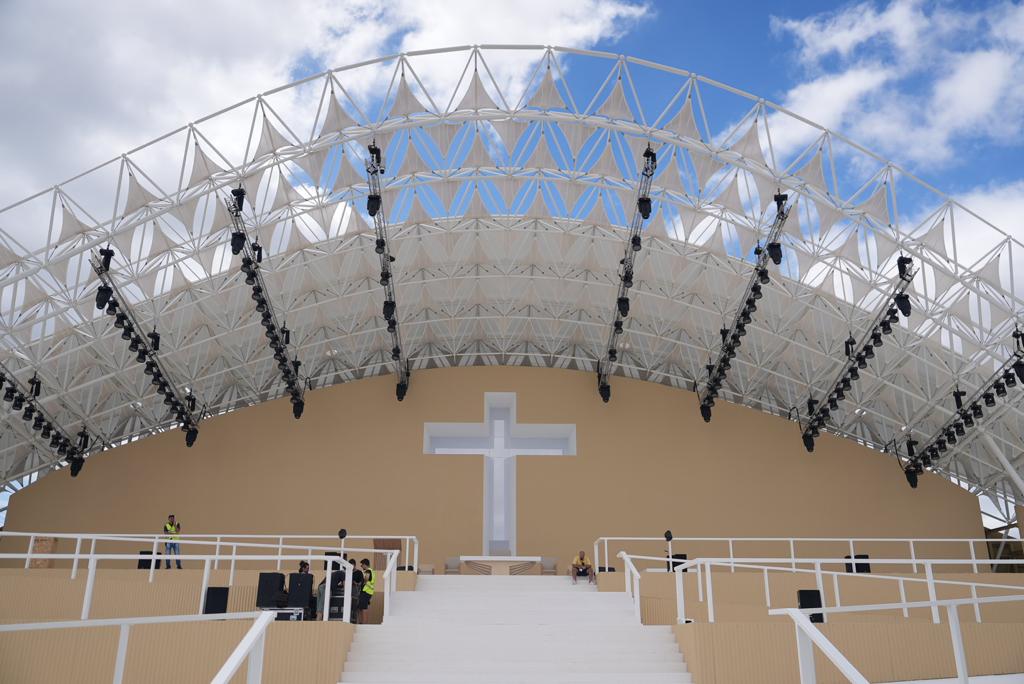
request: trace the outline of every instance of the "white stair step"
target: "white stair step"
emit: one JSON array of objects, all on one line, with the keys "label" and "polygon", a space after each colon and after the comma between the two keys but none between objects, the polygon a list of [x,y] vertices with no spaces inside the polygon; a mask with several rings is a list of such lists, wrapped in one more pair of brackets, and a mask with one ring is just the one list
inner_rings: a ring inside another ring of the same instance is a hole
[{"label": "white stair step", "polygon": [[431,674],[427,673],[403,674],[360,672],[343,674],[341,682],[347,684],[363,683],[392,684],[406,683],[425,684],[604,684],[621,684],[625,681],[631,684],[692,684],[692,675],[688,673],[649,673],[633,675],[625,677],[620,673],[602,674],[577,674],[570,672],[558,671],[550,673],[541,673],[525,675],[496,672]]}]

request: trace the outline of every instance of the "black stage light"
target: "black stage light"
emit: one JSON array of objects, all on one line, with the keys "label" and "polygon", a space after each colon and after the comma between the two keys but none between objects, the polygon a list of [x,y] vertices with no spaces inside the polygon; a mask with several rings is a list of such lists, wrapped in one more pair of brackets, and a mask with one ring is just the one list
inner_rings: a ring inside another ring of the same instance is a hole
[{"label": "black stage light", "polygon": [[89,435],[87,431],[83,428],[77,435],[78,439],[78,450],[83,451],[87,451],[89,447]]},{"label": "black stage light", "polygon": [[745,305],[746,307],[751,313],[756,312],[757,308],[755,299],[752,297],[750,297],[746,300]]},{"label": "black stage light", "polygon": [[167,406],[171,406],[175,403],[172,395],[169,393],[164,396],[163,404]]},{"label": "black stage light", "polygon": [[947,448],[946,441],[940,438],[936,440],[936,445],[935,443],[936,449],[940,452],[945,452]]},{"label": "black stage light", "polygon": [[127,317],[124,313],[118,312],[115,317],[114,323],[113,324],[115,328],[120,329],[124,328],[128,321]]},{"label": "black stage light", "polygon": [[810,427],[810,434],[814,439],[821,435],[818,427],[816,423],[812,423]]},{"label": "black stage light", "polygon": [[622,281],[623,285],[627,290],[633,287],[633,270],[627,270],[623,272]]},{"label": "black stage light", "polygon": [[[996,396],[1001,397],[1005,397],[1007,393],[1006,389],[1006,385],[1001,381],[997,381],[993,384],[993,388]],[[993,406],[995,402],[989,404],[986,398],[986,405]]]},{"label": "black stage light", "polygon": [[845,400],[845,391],[850,388],[845,388],[841,385],[836,388],[835,394],[837,401],[841,401]]},{"label": "black stage light", "polygon": [[127,341],[131,340],[134,335],[134,328],[130,324],[126,324],[121,333],[121,339]]},{"label": "black stage light", "polygon": [[895,296],[894,301],[900,313],[905,317],[909,317],[911,314],[911,304],[910,297],[904,291]]},{"label": "black stage light", "polygon": [[261,245],[258,241],[258,236],[257,240],[250,245],[254,253],[256,263],[262,263],[263,255],[263,249]]},{"label": "black stage light", "polygon": [[740,320],[745,324],[749,324],[752,322],[752,318],[748,310],[744,309],[741,313]]},{"label": "black stage light", "polygon": [[377,238],[375,242],[375,252],[379,255],[383,255],[385,251],[386,245],[386,241],[382,238]]},{"label": "black stage light", "polygon": [[1007,387],[1011,388],[1016,386],[1017,382],[1016,378],[1013,372],[1008,370],[1003,373],[1003,381]]},{"label": "black stage light", "polygon": [[96,308],[99,310],[105,309],[110,300],[110,299],[113,294],[113,289],[105,284],[101,284],[97,290],[96,299]]},{"label": "black stage light", "polygon": [[373,194],[367,197],[367,212],[370,217],[375,217],[381,208],[382,202],[381,195]]},{"label": "black stage light", "polygon": [[30,388],[32,396],[38,398],[41,393],[41,382],[36,374],[34,373],[32,378],[29,381]]},{"label": "black stage light", "polygon": [[187,429],[185,438],[187,447],[191,448],[194,444],[198,436],[198,431],[197,427],[193,426]]},{"label": "black stage light", "polygon": [[739,339],[747,334],[746,327],[744,323],[740,322],[736,326],[736,330],[734,336],[734,343],[739,345]]},{"label": "black stage light", "polygon": [[23,420],[27,421],[31,420],[35,412],[35,408],[31,403],[27,403],[22,416]]},{"label": "black stage light", "polygon": [[784,193],[776,193],[773,198],[776,204],[777,212],[778,214],[782,214],[784,210],[786,201],[788,201],[788,194]]},{"label": "black stage light", "polygon": [[50,439],[52,432],[52,425],[49,423],[45,423],[42,427],[40,435],[41,439]]},{"label": "black stage light", "polygon": [[783,255],[780,242],[772,242],[767,244],[767,252],[772,261],[776,266],[780,265],[783,257]]},{"label": "black stage light", "polygon": [[[398,401],[402,401],[405,397],[407,393],[408,387],[408,383],[404,382],[396,383],[396,397]],[[293,413],[295,412],[295,408],[293,405]]]},{"label": "black stage light", "polygon": [[[983,418],[983,408],[978,404],[976,403],[971,406],[971,413],[975,419],[979,419]],[[995,403],[993,397],[992,406]],[[988,397],[992,397],[989,393]]]},{"label": "black stage light", "polygon": [[396,361],[400,360],[401,356],[401,350],[399,346],[394,346],[391,352],[392,360]]},{"label": "black stage light", "polygon": [[599,395],[604,403],[608,403],[610,401],[611,393],[611,389],[610,384],[604,382],[599,383]]},{"label": "black stage light", "polygon": [[770,278],[767,269],[760,269],[758,272],[759,281],[761,285],[766,285],[770,282]]},{"label": "black stage light", "polygon": [[[292,403],[293,417],[296,419],[301,419],[304,409],[304,400],[300,399]],[[396,386],[396,397],[400,402],[404,396],[404,392],[402,398],[398,398],[398,391]]]},{"label": "black stage light", "polygon": [[255,308],[257,312],[262,313],[268,310],[267,304],[266,300],[261,297],[256,302],[256,306]]},{"label": "black stage light", "polygon": [[1024,383],[1024,360],[1019,359],[1013,364],[1012,368],[1020,382]]},{"label": "black stage light", "polygon": [[897,263],[899,275],[902,279],[906,276],[913,262],[912,258],[902,255],[898,258]]},{"label": "black stage light", "polygon": [[709,423],[711,420],[712,411],[711,413],[711,406],[706,402],[700,404],[700,412],[704,422]]},{"label": "black stage light", "polygon": [[883,337],[881,332],[876,328],[871,335],[871,344],[875,347],[879,347],[883,345]]},{"label": "black stage light", "polygon": [[[996,404],[995,395],[990,392],[985,392],[982,396],[985,406],[990,407],[994,407]],[[996,382],[994,386],[997,392],[1001,386],[1001,383]],[[1002,387],[1003,395],[1005,395],[1005,388]]]},{"label": "black stage light", "polygon": [[143,372],[147,375],[153,375],[157,368],[156,363],[152,361],[147,361]]},{"label": "black stage light", "polygon": [[230,241],[230,247],[233,255],[238,255],[245,246],[246,240],[245,234],[241,231],[234,231],[231,236]]},{"label": "black stage light", "polygon": [[881,331],[884,335],[888,335],[892,333],[892,328],[890,323],[888,319],[884,319],[880,324]]},{"label": "black stage light", "polygon": [[630,302],[628,297],[619,297],[617,300],[617,305],[620,316],[624,318],[628,317],[630,308]]},{"label": "black stage light", "polygon": [[144,348],[140,348],[137,353],[136,360],[139,363],[147,363],[147,353]]},{"label": "black stage light", "polygon": [[963,399],[966,395],[966,392],[962,390],[957,386],[953,393],[953,397],[955,402],[956,409],[959,410],[963,408]]},{"label": "black stage light", "polygon": [[118,305],[116,299],[111,298],[107,306],[105,314],[113,316],[117,313]]},{"label": "black stage light", "polygon": [[805,432],[802,436],[803,445],[808,452],[814,452],[815,443],[814,438],[809,432]]},{"label": "black stage light", "polygon": [[78,476],[81,471],[84,464],[84,458],[80,457],[75,457],[68,460],[68,462],[70,469],[70,476],[74,478]]},{"label": "black stage light", "polygon": [[397,321],[394,319],[389,319],[387,322],[387,333],[394,333],[397,328]]},{"label": "black stage light", "polygon": [[169,390],[168,384],[160,380],[157,386],[156,390],[158,394],[163,395],[167,394]]},{"label": "black stage light", "polygon": [[751,288],[751,298],[755,300],[759,300],[763,297],[761,284],[755,283]]},{"label": "black stage light", "polygon": [[852,382],[850,376],[845,376],[841,381],[841,388],[845,391],[850,391],[852,388]]},{"label": "black stage light", "polygon": [[962,421],[965,429],[969,428],[973,428],[975,423],[972,414],[966,411],[962,415]]},{"label": "black stage light", "polygon": [[379,280],[381,286],[387,286],[391,278],[391,273],[387,270],[383,270],[380,274],[380,282]]},{"label": "black stage light", "polygon": [[57,447],[57,453],[62,456],[66,454],[69,447],[69,443],[65,440],[60,439],[58,435],[59,443]]},{"label": "black stage light", "polygon": [[24,396],[19,393],[14,397],[11,408],[14,411],[20,411],[24,406],[25,400]]},{"label": "black stage light", "polygon": [[281,332],[282,337],[284,345],[290,345],[290,330],[286,327],[282,327]]},{"label": "black stage light", "polygon": [[394,318],[395,313],[396,309],[396,305],[394,301],[386,300],[383,305],[383,317],[386,319],[390,319]]},{"label": "black stage light", "polygon": [[865,359],[872,359],[875,357],[873,345],[869,344],[864,347],[863,354]]},{"label": "black stage light", "polygon": [[610,361],[614,362],[617,361],[617,352],[615,348],[610,348],[608,351],[608,356]]},{"label": "black stage light", "polygon": [[[637,203],[638,209],[643,219],[646,220],[650,218],[652,207],[652,202],[650,197],[639,197]],[[634,247],[634,251],[639,251],[639,240],[638,237]]]},{"label": "black stage light", "polygon": [[909,466],[904,470],[904,473],[907,481],[911,488],[917,488],[918,484],[918,474],[916,470]]},{"label": "black stage light", "polygon": [[641,251],[642,245],[642,241],[640,236],[633,236],[631,239],[631,247],[634,252],[638,252]]},{"label": "black stage light", "polygon": [[15,393],[16,391],[15,386],[11,385],[6,388],[3,398],[4,401],[9,402],[13,401],[15,398]]},{"label": "black stage light", "polygon": [[247,275],[252,275],[255,271],[254,262],[250,257],[246,256],[242,259],[240,268],[241,272]]},{"label": "black stage light", "polygon": [[45,423],[45,418],[41,413],[36,415],[32,427],[34,431],[41,431]]},{"label": "black stage light", "polygon": [[242,211],[244,207],[244,200],[247,192],[241,187],[239,187],[231,190],[231,194],[234,200],[236,214]]},{"label": "black stage light", "polygon": [[101,248],[99,251],[101,258],[101,269],[106,272],[110,269],[112,258],[114,255],[114,250],[109,247],[105,248]]},{"label": "black stage light", "polygon": [[957,436],[955,431],[951,428],[946,430],[945,434],[945,438],[947,442],[951,445],[957,444]]},{"label": "black stage light", "polygon": [[615,334],[621,334],[623,331],[623,324],[621,320],[616,320],[613,325],[613,329]]},{"label": "black stage light", "polygon": [[292,365],[294,372],[294,373],[298,374],[300,368],[302,364],[302,363],[297,357],[292,360]]},{"label": "black stage light", "polygon": [[955,433],[959,438],[965,435],[965,428],[964,423],[960,422],[956,422],[953,426]]},{"label": "black stage light", "polygon": [[245,274],[246,276],[244,280],[245,284],[251,286],[256,283],[256,277],[254,271],[250,271]]},{"label": "black stage light", "polygon": [[814,413],[819,401],[808,397],[807,403],[807,409],[808,415],[812,415]]},{"label": "black stage light", "polygon": [[128,347],[129,351],[133,353],[137,353],[142,342],[140,338],[134,335],[131,340]]},{"label": "black stage light", "polygon": [[855,351],[856,347],[856,341],[851,335],[844,343],[845,354],[848,358],[854,356]]},{"label": "black stage light", "polygon": [[859,373],[858,366],[850,366],[849,372],[849,376],[851,381],[859,381]]},{"label": "black stage light", "polygon": [[830,396],[828,399],[828,403],[830,410],[838,410],[838,398],[835,396]]},{"label": "black stage light", "polygon": [[856,361],[858,369],[866,369],[867,365],[867,361],[864,353],[856,354]]}]

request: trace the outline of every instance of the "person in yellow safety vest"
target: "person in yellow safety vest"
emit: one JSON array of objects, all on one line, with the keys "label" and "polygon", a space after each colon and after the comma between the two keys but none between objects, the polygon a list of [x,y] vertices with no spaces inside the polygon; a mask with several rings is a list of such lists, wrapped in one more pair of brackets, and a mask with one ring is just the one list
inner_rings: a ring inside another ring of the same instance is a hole
[{"label": "person in yellow safety vest", "polygon": [[580,550],[578,555],[573,558],[569,573],[572,579],[573,584],[577,584],[577,577],[587,576],[590,583],[596,583],[596,577],[593,566],[590,559],[586,556],[584,551]]},{"label": "person in yellow safety vest", "polygon": [[363,615],[364,611],[368,609],[372,597],[375,591],[375,575],[368,558],[364,558],[359,562],[363,577],[363,585],[358,597],[358,611],[356,615],[356,623],[362,623],[365,619]]},{"label": "person in yellow safety vest", "polygon": [[177,569],[182,569],[180,558],[180,538],[181,524],[175,520],[175,515],[170,514],[163,530],[166,536],[165,545],[165,568],[170,569],[170,558],[173,552],[176,556],[176,563]]}]

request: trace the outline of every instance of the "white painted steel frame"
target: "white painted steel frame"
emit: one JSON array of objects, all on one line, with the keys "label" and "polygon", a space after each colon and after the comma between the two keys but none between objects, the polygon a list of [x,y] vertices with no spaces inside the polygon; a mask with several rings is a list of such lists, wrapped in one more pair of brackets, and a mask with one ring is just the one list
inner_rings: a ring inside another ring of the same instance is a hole
[{"label": "white painted steel frame", "polygon": [[[493,45],[412,52],[349,65],[275,89],[194,122],[0,211],[0,286],[12,303],[0,318],[0,339],[19,375],[37,371],[51,391],[42,401],[63,425],[84,421],[108,443],[129,441],[174,427],[138,377],[141,373],[102,319],[89,314],[95,283],[81,276],[81,258],[111,240],[119,247],[118,274],[139,298],[132,305],[160,320],[171,371],[207,398],[215,414],[282,395],[240,277],[215,254],[227,243],[227,226],[206,226],[176,218],[182,208],[249,178],[263,181],[265,196],[281,177],[292,197],[253,218],[286,239],[268,258],[267,276],[275,279],[275,305],[289,312],[294,337],[317,387],[388,372],[389,355],[365,263],[371,243],[343,205],[361,206],[366,183],[312,189],[290,183],[304,164],[324,175],[323,153],[358,155],[356,142],[394,134],[396,155],[401,156],[403,132],[441,147],[441,159],[424,160],[427,168],[387,178],[385,192],[404,199],[417,188],[438,188],[442,199],[472,195],[478,181],[503,184],[505,194],[542,182],[563,200],[562,188],[628,196],[637,181],[630,170],[611,175],[596,173],[603,135],[620,150],[653,141],[663,159],[682,162],[686,175],[672,183],[655,177],[655,201],[692,218],[689,235],[648,229],[646,255],[636,276],[636,309],[617,373],[689,389],[697,378],[748,263],[724,243],[763,236],[767,220],[753,198],[774,185],[801,202],[801,222],[813,229],[815,215],[831,212],[837,223],[821,235],[787,234],[787,258],[799,262],[792,278],[773,277],[773,292],[745,344],[722,396],[779,416],[835,375],[848,329],[866,325],[893,265],[880,245],[898,246],[951,287],[915,290],[912,324],[888,338],[875,364],[835,418],[835,432],[876,448],[898,434],[927,434],[952,413],[939,404],[956,382],[969,388],[1006,356],[1005,339],[1022,307],[1014,271],[1023,244],[890,161],[773,103],[685,70],[609,53],[525,45]],[[413,368],[505,364],[595,369],[609,320],[604,306],[616,271],[602,243],[621,242],[626,227],[604,217],[526,207],[525,195],[513,216],[461,216],[445,201],[444,215],[394,221],[395,271]],[[1010,522],[1020,480],[1024,415],[1018,389],[938,468],[946,477],[994,500]],[[59,465],[16,417],[2,413],[9,428],[0,437],[0,476],[6,488]],[[503,93],[492,78],[487,57],[505,49],[536,55],[536,67],[525,94]],[[451,97],[428,93],[416,71],[431,55],[465,53],[467,64]],[[491,130],[491,122],[521,135],[505,142],[513,159],[463,166],[476,126]],[[371,116],[343,86],[349,73],[361,69],[392,70],[385,96]],[[298,136],[273,103],[317,84],[321,94]],[[805,126],[816,139],[797,155],[777,158],[771,134],[778,121]],[[596,91],[578,89],[560,66],[563,59],[604,61],[609,75]],[[645,112],[632,71],[641,70],[673,96],[657,115]],[[742,120],[716,120],[705,101],[713,93],[751,107]],[[534,248],[505,260],[486,256],[524,235],[546,248],[547,260]],[[563,161],[533,165],[540,128],[551,133]],[[533,105],[548,66],[565,107]],[[455,105],[476,77],[498,108]],[[959,223],[970,223],[971,239],[994,245],[972,263],[962,252]],[[853,159],[876,171],[866,182],[843,177],[836,164]],[[249,121],[243,145],[216,134],[233,117]],[[360,122],[322,133],[336,97],[345,116]],[[22,246],[11,231],[24,225],[48,236],[43,245]],[[404,87],[425,109],[388,116]],[[749,197],[738,208],[722,197],[730,177]],[[174,179],[151,159],[165,153],[182,161]],[[286,144],[259,154],[269,125]],[[421,147],[408,141],[399,167],[413,165]],[[854,278],[866,289],[855,304],[843,299]],[[196,174],[197,153],[222,170]],[[618,92],[629,113],[605,111]],[[693,126],[683,131],[676,118],[688,106]],[[696,165],[723,167],[702,181]],[[460,141],[454,153],[444,150],[445,137]],[[999,458],[974,437],[995,443]],[[296,220],[317,238],[302,238]],[[815,331],[792,340],[791,329]],[[806,169],[820,162],[820,179]]]}]

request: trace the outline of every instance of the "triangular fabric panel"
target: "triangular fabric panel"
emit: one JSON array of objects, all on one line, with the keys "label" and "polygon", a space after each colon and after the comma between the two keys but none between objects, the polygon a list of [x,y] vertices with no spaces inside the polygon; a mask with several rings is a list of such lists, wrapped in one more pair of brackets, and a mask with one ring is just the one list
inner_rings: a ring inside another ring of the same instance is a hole
[{"label": "triangular fabric panel", "polygon": [[948,261],[948,256],[945,244],[944,218],[934,224],[918,241],[922,245],[926,247]]},{"label": "triangular fabric panel", "polygon": [[868,199],[864,202],[856,207],[857,211],[861,212],[875,219],[883,225],[889,225],[889,216],[886,186],[884,183],[879,185]]},{"label": "triangular fabric panel", "polygon": [[821,149],[794,173],[810,185],[826,193],[828,192],[827,184],[825,178],[823,164],[823,156]]},{"label": "triangular fabric panel", "polygon": [[305,171],[312,181],[315,186],[320,187],[323,170],[327,155],[327,150],[318,150],[295,160],[295,163]]},{"label": "triangular fabric panel", "polygon": [[215,173],[224,171],[224,169],[211,160],[203,151],[198,143],[194,143],[194,151],[192,167],[189,179],[186,188],[192,188],[206,181]]},{"label": "triangular fabric panel", "polygon": [[702,139],[699,133],[694,116],[692,105],[692,99],[688,96],[680,111],[664,126],[669,130],[684,138],[688,138],[696,140]]},{"label": "triangular fabric panel", "polygon": [[328,134],[344,130],[344,129],[358,125],[345,111],[337,100],[332,89],[329,94],[327,110],[324,118],[324,122],[320,134],[321,137]]},{"label": "triangular fabric panel", "polygon": [[406,117],[412,114],[426,112],[426,108],[416,97],[412,92],[403,73],[400,78],[393,104],[387,118],[395,118]]},{"label": "triangular fabric panel", "polygon": [[468,89],[457,107],[457,110],[472,110],[477,111],[481,109],[500,109],[495,103],[483,86],[476,69],[475,68]]},{"label": "triangular fabric panel", "polygon": [[747,131],[730,149],[744,158],[761,166],[767,166],[759,139],[757,118]]},{"label": "triangular fabric panel", "polygon": [[536,146],[526,166],[530,168],[545,169],[559,169],[561,165],[555,161],[550,151],[550,147],[547,132],[541,129]]},{"label": "triangular fabric panel", "polygon": [[413,192],[409,214],[405,221],[408,225],[421,224],[430,224],[434,222],[433,218],[428,214],[420,201],[418,193]]},{"label": "triangular fabric panel", "polygon": [[597,111],[599,115],[607,117],[614,120],[619,120],[634,121],[633,113],[629,107],[624,94],[621,77],[617,79],[611,92]]},{"label": "triangular fabric panel", "polygon": [[134,174],[129,171],[128,178],[128,186],[126,203],[123,215],[128,215],[157,200],[157,197],[144,188],[137,180]]},{"label": "triangular fabric panel", "polygon": [[494,167],[495,163],[486,149],[482,139],[483,135],[482,131],[477,130],[474,135],[474,139],[468,154],[462,164],[462,168]]},{"label": "triangular fabric panel", "polygon": [[550,67],[548,67],[542,80],[538,88],[529,101],[528,106],[544,109],[567,109],[566,105],[558,91],[553,79]]},{"label": "triangular fabric panel", "polygon": [[714,202],[730,210],[735,214],[746,215],[744,209],[739,193],[739,187],[738,183],[739,177],[739,173],[734,173],[732,180],[726,188],[715,198]]},{"label": "triangular fabric panel", "polygon": [[696,153],[692,155],[700,191],[705,191],[708,182],[712,176],[725,165],[712,157],[708,154]]},{"label": "triangular fabric panel", "polygon": [[333,186],[332,191],[338,191],[358,184],[367,182],[366,177],[357,172],[349,161],[350,154],[346,152],[341,155],[339,170]]},{"label": "triangular fabric panel", "polygon": [[590,175],[598,175],[614,179],[620,179],[624,177],[614,157],[611,138],[609,137],[602,153],[595,164],[586,173]]},{"label": "triangular fabric panel", "polygon": [[253,160],[275,152],[281,148],[290,146],[291,144],[276,128],[270,121],[268,117],[264,114],[260,139],[253,157]]},{"label": "triangular fabric panel", "polygon": [[78,219],[63,203],[61,203],[62,215],[62,221],[60,229],[55,239],[56,242],[81,234],[87,231],[87,227],[82,223]]},{"label": "triangular fabric panel", "polygon": [[529,123],[514,120],[510,118],[491,122],[510,155],[514,152],[523,133],[528,127]]},{"label": "triangular fabric panel", "polygon": [[989,285],[998,290],[1002,289],[999,264],[1000,260],[1000,253],[996,253],[983,267],[976,272],[977,277]]},{"label": "triangular fabric panel", "polygon": [[685,194],[685,190],[682,185],[680,178],[680,171],[676,161],[676,155],[673,155],[668,162],[654,178],[652,182],[654,186],[679,194]]}]

